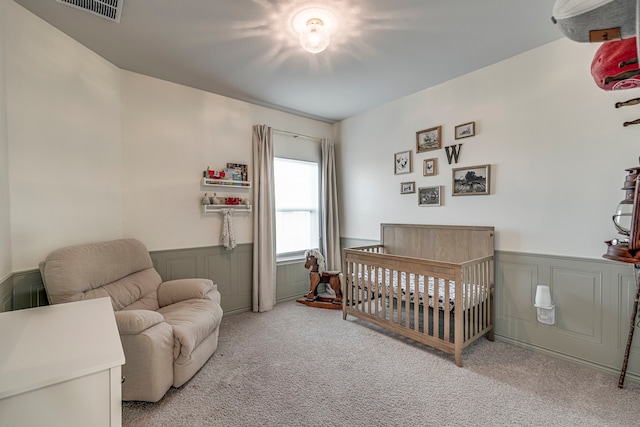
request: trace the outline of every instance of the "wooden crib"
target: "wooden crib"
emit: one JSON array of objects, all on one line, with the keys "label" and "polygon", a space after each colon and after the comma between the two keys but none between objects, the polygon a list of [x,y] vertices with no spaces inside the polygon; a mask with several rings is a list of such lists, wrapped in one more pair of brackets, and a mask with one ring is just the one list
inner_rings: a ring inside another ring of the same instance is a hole
[{"label": "wooden crib", "polygon": [[462,350],[484,334],[493,342],[494,312],[494,227],[396,224],[381,224],[381,244],[343,250],[343,316],[346,321],[348,314],[393,332],[454,355],[457,366],[462,366]]}]

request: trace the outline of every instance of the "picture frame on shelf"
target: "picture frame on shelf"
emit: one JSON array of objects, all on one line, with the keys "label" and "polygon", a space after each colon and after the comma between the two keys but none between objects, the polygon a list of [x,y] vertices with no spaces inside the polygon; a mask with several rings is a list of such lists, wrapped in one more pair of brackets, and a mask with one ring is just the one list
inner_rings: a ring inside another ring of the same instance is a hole
[{"label": "picture frame on shelf", "polygon": [[454,136],[455,140],[471,137],[475,135],[475,122],[471,122],[455,126]]},{"label": "picture frame on shelf", "polygon": [[425,187],[418,188],[418,205],[422,207],[438,206],[442,206],[442,186],[431,186]]},{"label": "picture frame on shelf", "polygon": [[415,193],[415,181],[413,182],[402,182],[401,185],[400,194],[406,194]]},{"label": "picture frame on shelf", "polygon": [[437,170],[437,158],[431,158],[429,159],[425,159],[423,162],[423,176],[433,176],[437,175],[438,171]]},{"label": "picture frame on shelf", "polygon": [[411,149],[406,151],[400,152],[394,154],[394,159],[395,171],[395,175],[402,174],[412,173],[412,164]]},{"label": "picture frame on shelf", "polygon": [[416,152],[419,153],[425,152],[442,148],[442,144],[441,131],[442,126],[438,126],[426,129],[416,132]]},{"label": "picture frame on shelf", "polygon": [[238,181],[249,182],[248,167],[246,164],[232,163],[227,163],[227,169],[231,169],[234,170],[233,176],[232,180]]},{"label": "picture frame on shelf", "polygon": [[478,195],[489,195],[491,190],[490,185],[491,164],[482,165],[456,168],[452,169],[452,195],[455,196]]}]

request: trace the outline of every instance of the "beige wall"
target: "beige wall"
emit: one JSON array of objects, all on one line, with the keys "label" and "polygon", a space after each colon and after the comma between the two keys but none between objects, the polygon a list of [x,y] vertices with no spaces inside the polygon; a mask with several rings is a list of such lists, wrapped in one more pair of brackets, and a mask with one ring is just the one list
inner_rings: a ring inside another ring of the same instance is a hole
[{"label": "beige wall", "polygon": [[[267,124],[273,127],[321,137],[331,137],[332,128],[329,124],[304,118],[129,72],[122,72],[123,90],[123,235],[140,238],[150,249],[157,250],[219,245],[222,222],[222,214],[201,214],[199,202],[204,193],[253,199],[252,190],[246,189],[200,187],[202,171],[208,166],[217,170],[224,168],[227,162],[252,165],[252,125]],[[252,243],[253,216],[249,213],[236,212],[233,218],[237,243]],[[251,168],[249,180],[254,179]]]},{"label": "beige wall", "polygon": [[13,2],[5,2],[7,15],[4,30],[8,41],[5,52],[11,225],[12,267],[14,271],[34,267],[52,248],[81,241],[108,239],[121,236],[121,175],[120,70]]},{"label": "beige wall", "polygon": [[[615,102],[640,96],[640,89],[606,93],[596,86],[590,74],[590,64],[597,45],[581,44],[563,39],[340,122],[339,147],[342,218],[341,230],[343,237],[378,239],[380,222],[493,225],[496,229],[496,250],[600,258],[606,249],[604,241],[616,236],[610,217],[624,194],[621,190],[627,168],[638,165],[640,126],[622,127],[623,122],[640,117],[640,107],[614,108]],[[452,197],[451,167],[492,164],[492,195]],[[444,149],[416,154],[415,131],[443,125],[443,146],[463,143],[458,165],[448,165]],[[400,182],[415,181],[417,186],[444,185],[444,202],[442,207],[418,207],[416,194],[399,195]],[[412,174],[394,175],[393,160],[394,152],[413,150],[414,170]],[[476,121],[476,136],[455,141],[454,125]],[[437,176],[423,177],[423,159],[438,158],[439,172]]]}]

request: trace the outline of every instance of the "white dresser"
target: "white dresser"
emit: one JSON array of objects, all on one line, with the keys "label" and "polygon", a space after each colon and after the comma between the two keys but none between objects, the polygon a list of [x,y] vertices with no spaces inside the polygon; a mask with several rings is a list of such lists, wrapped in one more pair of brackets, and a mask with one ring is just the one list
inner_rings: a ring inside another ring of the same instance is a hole
[{"label": "white dresser", "polygon": [[11,426],[63,426],[67,427],[84,426],[122,426],[121,387],[121,366],[125,360],[110,299],[96,299],[9,312],[0,313],[0,427]]}]

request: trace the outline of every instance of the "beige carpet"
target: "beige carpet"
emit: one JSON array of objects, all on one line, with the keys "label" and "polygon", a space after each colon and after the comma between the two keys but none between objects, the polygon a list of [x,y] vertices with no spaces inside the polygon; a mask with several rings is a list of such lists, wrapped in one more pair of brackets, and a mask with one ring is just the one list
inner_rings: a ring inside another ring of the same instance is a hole
[{"label": "beige carpet", "polygon": [[124,402],[123,407],[123,423],[125,427],[152,426],[562,426],[640,426],[640,386],[627,380],[623,390],[617,389],[617,377],[604,375],[596,371],[497,341],[492,343],[482,338],[464,351],[463,358],[464,367],[458,368],[449,355],[382,332],[350,317],[344,322],[341,312],[308,307],[295,302],[287,302],[266,313],[243,313],[225,317],[222,322],[219,349],[197,375],[180,389],[171,389],[159,403]]}]

